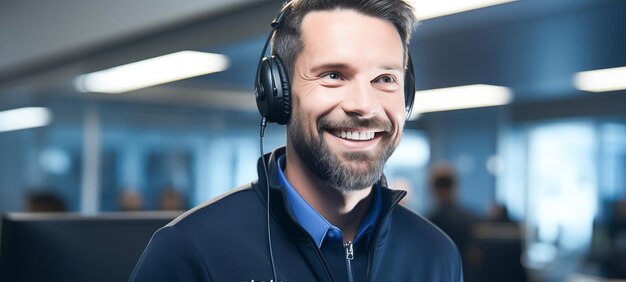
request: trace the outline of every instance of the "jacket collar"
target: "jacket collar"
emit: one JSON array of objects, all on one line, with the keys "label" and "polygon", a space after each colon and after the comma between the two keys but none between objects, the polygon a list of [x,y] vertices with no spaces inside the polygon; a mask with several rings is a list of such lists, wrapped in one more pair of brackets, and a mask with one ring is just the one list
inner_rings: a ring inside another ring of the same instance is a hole
[{"label": "jacket collar", "polygon": [[[280,147],[258,159],[257,166],[259,181],[252,187],[264,203],[267,203],[267,190],[269,184],[272,217],[289,232],[295,232],[295,238],[303,240],[311,236],[298,224],[295,216],[290,208],[285,189],[281,184],[276,171],[280,167],[277,165],[278,157],[285,154],[285,147]],[[384,174],[378,182],[382,198],[382,211],[376,225],[377,241],[380,243],[387,233],[390,219],[390,214],[402,198],[406,195],[406,191],[398,190],[394,190],[387,188],[387,182]],[[263,166],[263,162],[266,163],[267,175]]]}]

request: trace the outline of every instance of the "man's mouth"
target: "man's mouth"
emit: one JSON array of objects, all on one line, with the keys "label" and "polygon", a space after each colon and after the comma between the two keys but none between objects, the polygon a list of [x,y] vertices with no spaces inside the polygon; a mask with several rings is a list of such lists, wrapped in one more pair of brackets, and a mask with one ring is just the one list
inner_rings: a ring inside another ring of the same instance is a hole
[{"label": "man's mouth", "polygon": [[376,133],[375,131],[353,131],[337,130],[333,130],[333,135],[340,138],[350,140],[358,140],[356,141],[370,140],[374,138]]}]

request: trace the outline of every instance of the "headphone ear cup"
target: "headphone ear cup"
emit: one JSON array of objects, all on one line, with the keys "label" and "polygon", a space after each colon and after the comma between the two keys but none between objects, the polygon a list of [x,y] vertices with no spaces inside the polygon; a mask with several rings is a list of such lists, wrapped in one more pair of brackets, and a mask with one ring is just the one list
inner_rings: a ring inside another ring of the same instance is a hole
[{"label": "headphone ear cup", "polygon": [[272,61],[275,66],[275,70],[279,77],[279,81],[278,85],[281,89],[282,95],[278,95],[277,94],[278,98],[275,104],[276,114],[276,122],[283,125],[289,122],[291,111],[291,101],[290,84],[289,77],[288,73],[284,67],[282,60],[276,56],[272,56]]},{"label": "headphone ear cup", "polygon": [[259,64],[257,72],[255,92],[255,96],[258,110],[262,117],[268,118],[268,113],[271,109],[272,101],[267,101],[272,99],[273,93],[273,86],[272,77],[270,67],[270,58],[264,57]]},{"label": "headphone ear cup", "polygon": [[256,83],[256,89],[255,93],[256,97],[257,107],[261,116],[265,117],[268,122],[274,122],[283,125],[289,121],[291,109],[290,88],[289,78],[281,60],[275,56],[263,58],[259,66],[258,75]]},{"label": "headphone ear cup", "polygon": [[405,74],[404,88],[405,92],[405,108],[407,115],[407,119],[410,117],[412,110],[415,94],[415,77],[411,58],[409,53],[407,65],[408,64]]}]

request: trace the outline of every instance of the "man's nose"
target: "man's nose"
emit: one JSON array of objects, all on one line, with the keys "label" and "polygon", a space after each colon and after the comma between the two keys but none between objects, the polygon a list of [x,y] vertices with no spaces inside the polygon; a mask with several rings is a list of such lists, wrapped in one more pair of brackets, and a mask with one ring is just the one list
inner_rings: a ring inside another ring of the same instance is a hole
[{"label": "man's nose", "polygon": [[370,118],[375,116],[380,109],[380,105],[376,96],[375,90],[369,81],[353,81],[350,88],[347,92],[345,98],[342,103],[342,109],[349,115],[354,115],[363,118]]}]

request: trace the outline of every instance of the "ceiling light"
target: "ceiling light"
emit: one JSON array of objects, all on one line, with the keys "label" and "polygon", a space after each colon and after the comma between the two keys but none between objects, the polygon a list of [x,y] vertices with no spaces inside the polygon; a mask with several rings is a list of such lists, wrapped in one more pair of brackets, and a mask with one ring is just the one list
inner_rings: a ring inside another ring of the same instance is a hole
[{"label": "ceiling light", "polygon": [[50,112],[47,108],[39,107],[24,107],[26,108],[21,108],[3,111],[0,112],[0,132],[4,132],[17,130],[37,127],[46,126],[51,122],[52,116]]},{"label": "ceiling light", "polygon": [[516,1],[517,0],[435,0],[437,1],[429,0],[413,0],[413,6],[414,6],[419,20],[423,20],[457,13],[470,10],[477,9],[504,3]]},{"label": "ceiling light", "polygon": [[575,74],[574,79],[574,85],[579,89],[584,91],[597,92],[613,91],[618,90],[626,89],[626,67],[619,67],[617,68],[613,68],[580,72]]},{"label": "ceiling light", "polygon": [[511,101],[512,93],[510,89],[505,87],[481,84],[472,85],[435,89],[430,90],[416,91],[412,112],[410,120],[416,119],[422,113],[472,108],[502,105],[507,104]]},{"label": "ceiling light", "polygon": [[225,55],[193,51],[181,51],[174,53],[165,55],[108,69],[78,76],[74,81],[74,85],[79,92],[121,93],[152,86],[174,81],[221,71],[228,69],[229,61]]}]

